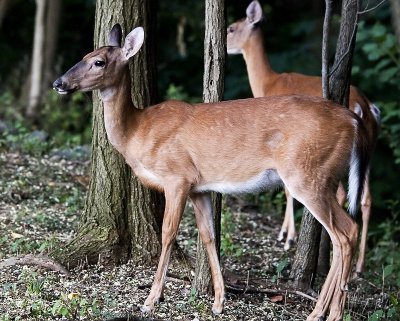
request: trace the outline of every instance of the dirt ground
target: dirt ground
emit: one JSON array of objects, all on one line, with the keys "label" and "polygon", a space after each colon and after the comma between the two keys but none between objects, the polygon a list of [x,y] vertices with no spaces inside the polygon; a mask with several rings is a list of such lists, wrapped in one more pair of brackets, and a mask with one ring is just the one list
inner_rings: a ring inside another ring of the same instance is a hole
[{"label": "dirt ground", "polygon": [[[272,205],[266,213],[261,213],[258,207],[253,206],[254,198],[229,198],[226,203],[235,206],[225,207],[223,221],[223,250],[222,261],[227,287],[227,293],[224,314],[214,317],[211,311],[212,295],[196,296],[191,286],[194,271],[181,271],[173,266],[169,269],[163,301],[157,307],[153,316],[142,315],[139,308],[147,296],[156,266],[135,266],[132,262],[116,267],[105,267],[100,264],[93,266],[81,266],[70,271],[69,275],[55,269],[46,269],[31,264],[35,259],[68,242],[73,236],[83,207],[88,177],[89,162],[87,157],[69,155],[55,152],[44,157],[35,157],[16,152],[5,152],[0,154],[0,320],[106,320],[121,316],[133,315],[139,320],[304,320],[313,308],[314,302],[304,295],[294,293],[287,283],[288,274],[294,254],[294,249],[284,252],[282,243],[276,241],[282,219]],[[383,320],[373,317],[377,310],[387,308],[389,300],[382,284],[376,284],[367,278],[354,280],[350,284],[344,320]],[[189,204],[178,237],[178,243],[190,257],[195,257],[197,233]],[[23,257],[24,265],[17,261]]]}]

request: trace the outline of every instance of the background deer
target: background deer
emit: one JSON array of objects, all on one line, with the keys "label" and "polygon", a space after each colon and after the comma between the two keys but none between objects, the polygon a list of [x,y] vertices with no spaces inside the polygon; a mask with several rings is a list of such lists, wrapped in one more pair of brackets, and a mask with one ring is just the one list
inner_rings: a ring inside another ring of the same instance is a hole
[{"label": "background deer", "polygon": [[261,98],[193,105],[178,101],[168,101],[141,110],[134,108],[130,94],[131,83],[127,61],[140,49],[144,39],[143,29],[139,27],[128,33],[121,48],[121,27],[117,25],[110,31],[109,46],[102,47],[88,54],[53,84],[54,89],[61,94],[99,89],[104,105],[104,118],[107,135],[111,143],[123,156],[134,172],[144,184],[165,193],[166,202],[162,228],[162,249],[158,266],[150,292],[141,311],[151,311],[162,295],[170,255],[187,198],[193,202],[198,229],[207,251],[211,268],[215,297],[212,310],[216,314],[222,312],[224,299],[224,283],[216,252],[210,191],[226,193],[247,193],[256,192],[284,183],[292,195],[302,202],[327,230],[333,243],[333,258],[331,267],[315,308],[307,320],[317,320],[329,312],[329,320],[340,320],[342,316],[353,251],[357,238],[357,224],[341,207],[336,200],[336,191],[341,177],[349,172],[349,199],[351,213],[354,215],[361,194],[369,160],[367,135],[359,117],[345,108],[317,97],[294,96]]},{"label": "background deer", "polygon": [[[277,73],[272,68],[265,52],[262,31],[259,25],[263,17],[263,13],[260,3],[256,0],[249,4],[246,11],[246,18],[239,20],[228,27],[227,34],[227,46],[228,54],[242,54],[246,63],[250,85],[254,97],[260,97],[278,95],[299,94],[317,96],[322,97],[322,82],[321,77],[309,76],[297,73]],[[373,104],[355,87],[350,87],[349,108],[360,116],[367,130],[370,148],[369,153],[373,151],[378,135],[380,112],[378,108]],[[369,173],[365,179],[364,193],[361,200],[362,220],[362,229],[358,260],[356,266],[356,273],[362,273],[364,265],[367,236],[372,200],[369,185]],[[286,237],[284,248],[289,249],[296,237],[293,207],[293,198],[289,190],[285,188],[287,203],[284,220],[277,240],[282,240]],[[345,200],[345,193],[341,183],[338,190],[338,201],[343,206]]]}]

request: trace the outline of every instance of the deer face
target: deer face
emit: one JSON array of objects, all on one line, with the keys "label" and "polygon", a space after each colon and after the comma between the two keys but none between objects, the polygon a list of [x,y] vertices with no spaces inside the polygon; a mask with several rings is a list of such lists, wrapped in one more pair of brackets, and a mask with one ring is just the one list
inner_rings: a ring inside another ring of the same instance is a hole
[{"label": "deer face", "polygon": [[116,61],[119,61],[118,56],[122,56],[121,48],[111,47],[102,47],[85,56],[82,60],[75,65],[62,76],[53,83],[53,88],[60,94],[68,94],[77,91],[91,91],[97,89],[102,89],[109,86],[112,78],[113,80],[118,73],[119,67]]},{"label": "deer face", "polygon": [[250,37],[253,31],[256,24],[262,20],[263,15],[261,6],[257,0],[255,0],[248,5],[246,12],[246,18],[240,20],[230,25],[227,30],[227,54],[240,54],[247,41]]},{"label": "deer face", "polygon": [[53,88],[60,94],[68,94],[77,91],[91,91],[97,89],[103,89],[117,85],[118,81],[121,76],[121,69],[126,66],[130,58],[134,56],[141,47],[144,40],[144,33],[143,28],[139,27],[131,31],[127,36],[123,47],[121,49],[121,27],[115,24],[109,35],[109,46],[102,47],[86,55],[80,62],[75,65],[62,76],[53,83]]}]

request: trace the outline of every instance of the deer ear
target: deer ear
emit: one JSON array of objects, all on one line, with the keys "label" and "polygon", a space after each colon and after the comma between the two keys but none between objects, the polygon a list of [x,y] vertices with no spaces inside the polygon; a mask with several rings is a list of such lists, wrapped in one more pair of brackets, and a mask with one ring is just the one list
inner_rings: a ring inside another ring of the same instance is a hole
[{"label": "deer ear", "polygon": [[125,56],[126,61],[127,60],[136,54],[137,52],[141,47],[144,41],[144,30],[142,27],[138,27],[134,29],[126,36],[123,48],[123,52]]},{"label": "deer ear", "polygon": [[108,41],[109,39],[109,46],[121,47],[122,34],[122,30],[120,24],[115,24],[112,28],[109,34]]},{"label": "deer ear", "polygon": [[249,23],[254,24],[259,23],[257,22],[261,21],[263,14],[262,9],[260,3],[256,0],[250,3],[246,10],[247,20]]}]

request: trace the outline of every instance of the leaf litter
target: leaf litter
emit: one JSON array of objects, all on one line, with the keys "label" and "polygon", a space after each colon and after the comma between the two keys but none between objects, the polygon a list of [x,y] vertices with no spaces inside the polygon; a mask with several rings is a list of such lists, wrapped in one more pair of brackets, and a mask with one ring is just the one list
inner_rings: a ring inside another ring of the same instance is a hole
[{"label": "leaf litter", "polygon": [[[28,255],[40,256],[48,254],[54,248],[61,247],[72,239],[83,208],[88,179],[89,163],[88,159],[72,159],[58,156],[45,155],[41,158],[18,152],[5,152],[0,154],[0,263],[4,265],[0,269],[0,321],[17,320],[105,320],[133,314],[137,320],[294,320],[304,320],[313,308],[314,302],[305,296],[299,295],[292,290],[281,290],[290,287],[286,283],[291,262],[294,256],[294,248],[285,253],[282,243],[276,241],[282,219],[276,212],[262,213],[253,207],[246,198],[226,197],[225,226],[223,253],[221,261],[227,288],[224,313],[214,317],[211,311],[212,295],[196,295],[191,283],[194,272],[181,271],[173,266],[169,269],[162,303],[157,305],[153,316],[143,315],[139,309],[148,293],[157,266],[137,266],[131,262],[115,267],[106,267],[100,264],[89,266],[80,266],[71,270],[69,274],[26,264],[4,264],[8,259]],[[346,310],[351,320],[366,320],[374,311],[387,305],[388,298],[383,296],[379,288],[371,283],[360,281],[351,283]],[[191,257],[195,257],[197,232],[190,205],[188,205],[178,235],[178,244]],[[277,266],[281,272],[277,278]]]}]

